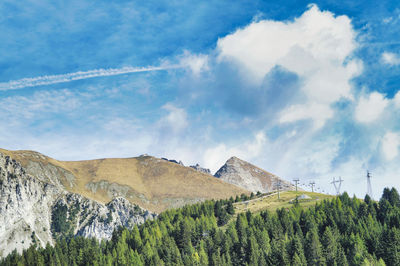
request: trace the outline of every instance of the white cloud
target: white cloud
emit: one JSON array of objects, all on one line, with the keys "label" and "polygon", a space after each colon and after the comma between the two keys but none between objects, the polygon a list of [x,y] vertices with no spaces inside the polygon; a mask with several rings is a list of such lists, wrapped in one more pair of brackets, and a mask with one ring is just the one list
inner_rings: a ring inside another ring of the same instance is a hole
[{"label": "white cloud", "polygon": [[187,114],[185,110],[181,108],[179,108],[170,103],[166,103],[162,108],[168,112],[168,114],[161,118],[159,122],[160,126],[169,128],[173,133],[178,133],[184,129],[188,126]]},{"label": "white cloud", "polygon": [[400,59],[398,55],[390,52],[385,52],[383,53],[382,54],[382,58],[381,58],[383,63],[393,66],[398,65],[400,64]]},{"label": "white cloud", "polygon": [[314,129],[318,129],[322,127],[327,119],[333,117],[333,112],[329,106],[314,103],[308,106],[304,105],[293,105],[287,109],[282,112],[280,118],[280,123],[287,123],[294,122],[301,119],[314,119]]},{"label": "white cloud", "polygon": [[400,91],[398,91],[395,95],[393,99],[393,102],[396,108],[399,108],[400,106]]},{"label": "white cloud", "polygon": [[400,144],[400,135],[393,132],[387,132],[384,136],[382,140],[381,148],[384,156],[386,159],[387,160],[391,160],[395,158],[398,154],[398,148]]},{"label": "white cloud", "polygon": [[306,169],[310,172],[318,175],[322,175],[329,174],[332,170],[331,166],[332,162],[337,156],[339,151],[339,147],[340,139],[336,137],[329,137],[321,141],[314,141],[311,146],[306,146],[301,150],[295,151],[301,153],[301,155],[297,153],[295,158],[292,158],[293,163],[297,164],[300,169]]},{"label": "white cloud", "polygon": [[250,141],[236,145],[230,146],[225,145],[227,144],[222,143],[214,147],[206,149],[203,155],[203,160],[205,167],[210,168],[212,172],[216,172],[231,156],[236,156],[244,160],[248,160],[250,161],[258,157],[263,151],[267,142],[267,139],[264,133],[260,131],[254,135],[254,139]]},{"label": "white cloud", "polygon": [[389,100],[384,97],[386,96],[377,92],[373,92],[366,97],[360,98],[355,110],[355,118],[358,122],[365,123],[369,123],[374,121],[378,119],[381,115],[386,107],[389,103]]},{"label": "white cloud", "polygon": [[[319,127],[332,115],[327,111],[325,117],[315,117],[314,108],[309,108],[310,105],[324,105],[328,106],[343,97],[352,99],[350,80],[361,72],[362,68],[361,62],[349,58],[357,45],[355,41],[356,34],[351,24],[351,20],[346,16],[338,16],[326,11],[320,11],[316,5],[312,5],[305,13],[293,21],[285,22],[266,20],[251,23],[250,25],[218,40],[217,49],[219,53],[218,60],[232,62],[241,67],[243,74],[248,77],[249,82],[260,83],[268,72],[274,67],[278,65],[298,75],[302,82],[301,90],[306,95],[308,100],[301,109],[301,115],[291,116],[291,119],[283,118],[284,122],[292,122],[303,119],[314,119]],[[299,105],[291,108],[300,108]]]},{"label": "white cloud", "polygon": [[3,115],[2,120],[8,119],[22,121],[22,120],[35,118],[36,119],[49,114],[60,113],[67,114],[73,111],[77,111],[79,107],[82,108],[83,103],[89,100],[91,96],[86,94],[72,91],[67,89],[56,91],[38,91],[29,96],[11,96],[1,99],[0,100],[0,110]]},{"label": "white cloud", "polygon": [[208,55],[202,54],[193,54],[188,51],[185,50],[179,61],[180,61],[179,65],[183,67],[187,67],[190,69],[194,76],[198,76],[203,72],[209,70],[209,66],[208,63],[209,59]]},{"label": "white cloud", "polygon": [[387,17],[385,18],[381,21],[385,24],[387,24],[393,21],[393,17]]}]

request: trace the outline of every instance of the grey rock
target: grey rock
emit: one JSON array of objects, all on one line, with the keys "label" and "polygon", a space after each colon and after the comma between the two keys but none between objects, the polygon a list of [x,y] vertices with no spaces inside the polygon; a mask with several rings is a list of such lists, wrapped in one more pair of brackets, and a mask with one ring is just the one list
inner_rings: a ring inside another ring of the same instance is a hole
[{"label": "grey rock", "polygon": [[203,168],[198,164],[194,165],[188,167],[195,169],[197,171],[208,174],[212,174],[211,173],[210,169],[206,168]]},{"label": "grey rock", "polygon": [[280,184],[282,190],[292,190],[295,188],[291,183],[284,180],[277,176],[255,166],[236,157],[231,157],[215,174],[214,176],[224,181],[238,186],[253,192],[259,192],[264,193],[276,190],[278,185]]},{"label": "grey rock", "polygon": [[5,256],[15,249],[19,252],[35,243],[43,247],[48,243],[54,244],[55,238],[65,232],[55,232],[52,228],[52,215],[55,209],[63,205],[68,207],[66,218],[69,224],[70,232],[74,235],[78,235],[100,239],[110,239],[115,228],[122,226],[130,228],[137,224],[141,224],[148,219],[154,219],[156,215],[131,203],[123,198],[117,197],[105,205],[76,194],[67,192],[53,175],[57,174],[58,169],[49,168],[45,171],[41,171],[40,165],[34,164],[29,165],[35,172],[41,173],[38,177],[29,175],[19,163],[0,153],[0,257]]}]

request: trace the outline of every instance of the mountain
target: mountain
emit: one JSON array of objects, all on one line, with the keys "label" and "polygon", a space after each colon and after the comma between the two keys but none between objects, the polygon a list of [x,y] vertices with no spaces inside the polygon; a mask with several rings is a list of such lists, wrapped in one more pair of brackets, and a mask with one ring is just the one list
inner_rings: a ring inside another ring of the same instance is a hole
[{"label": "mountain", "polygon": [[277,176],[266,171],[251,164],[236,157],[232,157],[215,173],[215,177],[227,182],[238,186],[250,191],[255,192],[259,191],[263,193],[269,192],[278,188],[279,182],[280,184],[281,190],[294,190],[295,188],[292,184],[284,180]]},{"label": "mountain", "polygon": [[110,239],[115,228],[122,226],[131,228],[136,224],[140,224],[149,219],[153,219],[155,215],[121,198],[115,198],[106,205],[89,199],[77,194],[71,193],[61,188],[59,184],[53,184],[43,181],[43,175],[39,178],[29,175],[19,163],[0,152],[0,257],[6,255],[16,248],[19,252],[35,243],[39,246],[44,246],[48,243],[52,244],[58,236],[78,235],[86,237],[94,237],[98,239]]},{"label": "mountain", "polygon": [[185,167],[180,164],[146,155],[133,158],[121,158],[78,161],[59,161],[34,151],[12,151],[0,149],[0,153],[7,155],[19,162],[28,174],[43,182],[50,184],[59,189],[78,194],[89,199],[105,204],[117,197],[121,197],[148,210],[158,213],[167,209],[179,207],[187,204],[199,202],[208,199],[224,199],[244,193],[248,194],[247,190],[215,178],[211,175],[197,171],[189,167]]}]

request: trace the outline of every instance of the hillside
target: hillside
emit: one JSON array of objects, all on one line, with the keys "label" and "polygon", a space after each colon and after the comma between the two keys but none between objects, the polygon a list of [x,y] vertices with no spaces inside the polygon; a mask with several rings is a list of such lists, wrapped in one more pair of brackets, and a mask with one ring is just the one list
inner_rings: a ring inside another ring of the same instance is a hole
[{"label": "hillside", "polygon": [[[270,193],[266,195],[242,202],[238,202],[234,204],[236,214],[248,211],[254,212],[258,212],[267,210],[270,211],[274,211],[281,208],[291,208],[296,198],[299,197],[298,203],[301,207],[306,208],[312,206],[314,206],[317,202],[321,202],[325,199],[331,199],[335,196],[320,193],[300,191],[299,192],[291,191],[285,191],[280,193],[280,196],[278,200],[278,193],[276,192]],[[301,199],[304,194],[308,198]]]},{"label": "hillside", "polygon": [[59,161],[33,151],[12,151],[0,149],[0,153],[7,155],[21,163],[27,173],[40,180],[73,193],[77,193],[88,198],[104,204],[116,197],[123,197],[131,202],[149,210],[158,213],[169,208],[173,208],[209,199],[223,199],[249,192],[235,185],[229,184],[212,176],[178,164],[149,156],[143,156],[132,158],[120,158],[79,161]]},{"label": "hillside", "polygon": [[[386,188],[380,201],[375,203],[367,195],[364,200],[349,197],[347,193],[329,199],[314,201],[323,195],[309,194],[313,203],[308,206],[293,204],[291,208],[281,208],[274,211],[268,211],[239,213],[234,220],[230,220],[234,212],[232,205],[248,198],[243,197],[232,200],[208,201],[161,213],[158,218],[151,222],[146,222],[130,230],[122,228],[115,233],[112,240],[101,243],[80,237],[58,241],[54,247],[48,246],[44,249],[29,248],[21,254],[13,253],[0,261],[0,265],[91,265],[272,265],[374,265],[378,266],[391,265],[400,265],[400,197],[396,189]],[[296,192],[282,193],[282,197],[292,197]],[[260,199],[252,199],[253,203]]]}]

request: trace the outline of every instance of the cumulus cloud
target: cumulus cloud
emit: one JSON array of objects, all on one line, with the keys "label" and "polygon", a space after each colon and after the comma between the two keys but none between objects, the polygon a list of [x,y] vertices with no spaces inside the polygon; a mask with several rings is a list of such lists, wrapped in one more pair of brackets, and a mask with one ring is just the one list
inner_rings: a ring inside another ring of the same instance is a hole
[{"label": "cumulus cloud", "polygon": [[172,103],[168,103],[161,107],[163,109],[168,112],[168,113],[161,118],[159,122],[159,123],[161,127],[165,127],[169,130],[174,133],[178,133],[185,129],[188,126],[187,113],[183,108],[175,107]]},{"label": "cumulus cloud", "polygon": [[373,92],[366,97],[361,97],[359,100],[355,110],[355,118],[358,122],[365,123],[370,123],[376,121],[382,114],[384,110],[389,104],[389,100],[384,97],[386,96],[377,92]]},{"label": "cumulus cloud", "polygon": [[179,58],[179,65],[183,67],[186,67],[190,69],[194,76],[198,77],[202,72],[209,70],[209,56],[205,54],[194,54],[186,50],[185,50],[183,54]]},{"label": "cumulus cloud", "polygon": [[298,164],[297,166],[302,169],[307,169],[308,172],[318,175],[325,175],[329,174],[332,170],[332,164],[333,160],[337,157],[339,150],[340,138],[333,136],[322,140],[314,141],[308,148],[305,144],[302,150],[295,151],[303,154],[296,154],[296,157],[292,158],[293,163]]},{"label": "cumulus cloud", "polygon": [[398,91],[395,95],[393,99],[393,104],[394,102],[395,107],[399,108],[400,106],[400,91]]},{"label": "cumulus cloud", "polygon": [[390,52],[383,52],[382,55],[381,59],[383,63],[393,66],[398,65],[400,64],[400,59],[398,55]]},{"label": "cumulus cloud", "polygon": [[387,160],[393,160],[398,154],[398,148],[400,144],[400,135],[396,133],[392,132],[387,132],[384,136],[382,140],[381,148],[384,156]]},{"label": "cumulus cloud", "polygon": [[261,154],[265,147],[267,140],[265,133],[260,131],[255,134],[252,140],[242,143],[238,145],[230,146],[224,143],[221,143],[213,147],[206,149],[203,155],[203,162],[206,167],[211,169],[212,172],[216,172],[231,156],[236,156],[244,160],[253,160]]},{"label": "cumulus cloud", "polygon": [[330,107],[322,104],[314,103],[308,106],[304,105],[293,105],[286,109],[282,112],[279,121],[282,123],[288,123],[303,119],[314,119],[314,129],[318,129],[322,127],[327,119],[333,117],[333,112]]},{"label": "cumulus cloud", "polygon": [[275,66],[279,66],[299,76],[302,82],[301,91],[305,94],[307,99],[302,108],[301,114],[287,118],[287,112],[294,108],[300,108],[299,106],[291,107],[283,115],[282,122],[292,122],[303,119],[314,119],[320,127],[325,120],[331,117],[331,113],[327,111],[325,117],[315,117],[314,108],[309,108],[310,105],[316,106],[323,105],[327,106],[343,97],[352,99],[350,80],[362,71],[362,63],[350,57],[357,46],[355,39],[356,33],[351,24],[351,20],[346,16],[337,16],[327,11],[321,11],[316,5],[312,5],[307,11],[293,21],[285,22],[265,20],[255,22],[225,37],[218,40],[217,47],[219,62],[229,62],[239,66],[242,74],[247,77],[248,82],[261,83],[264,78]]}]

